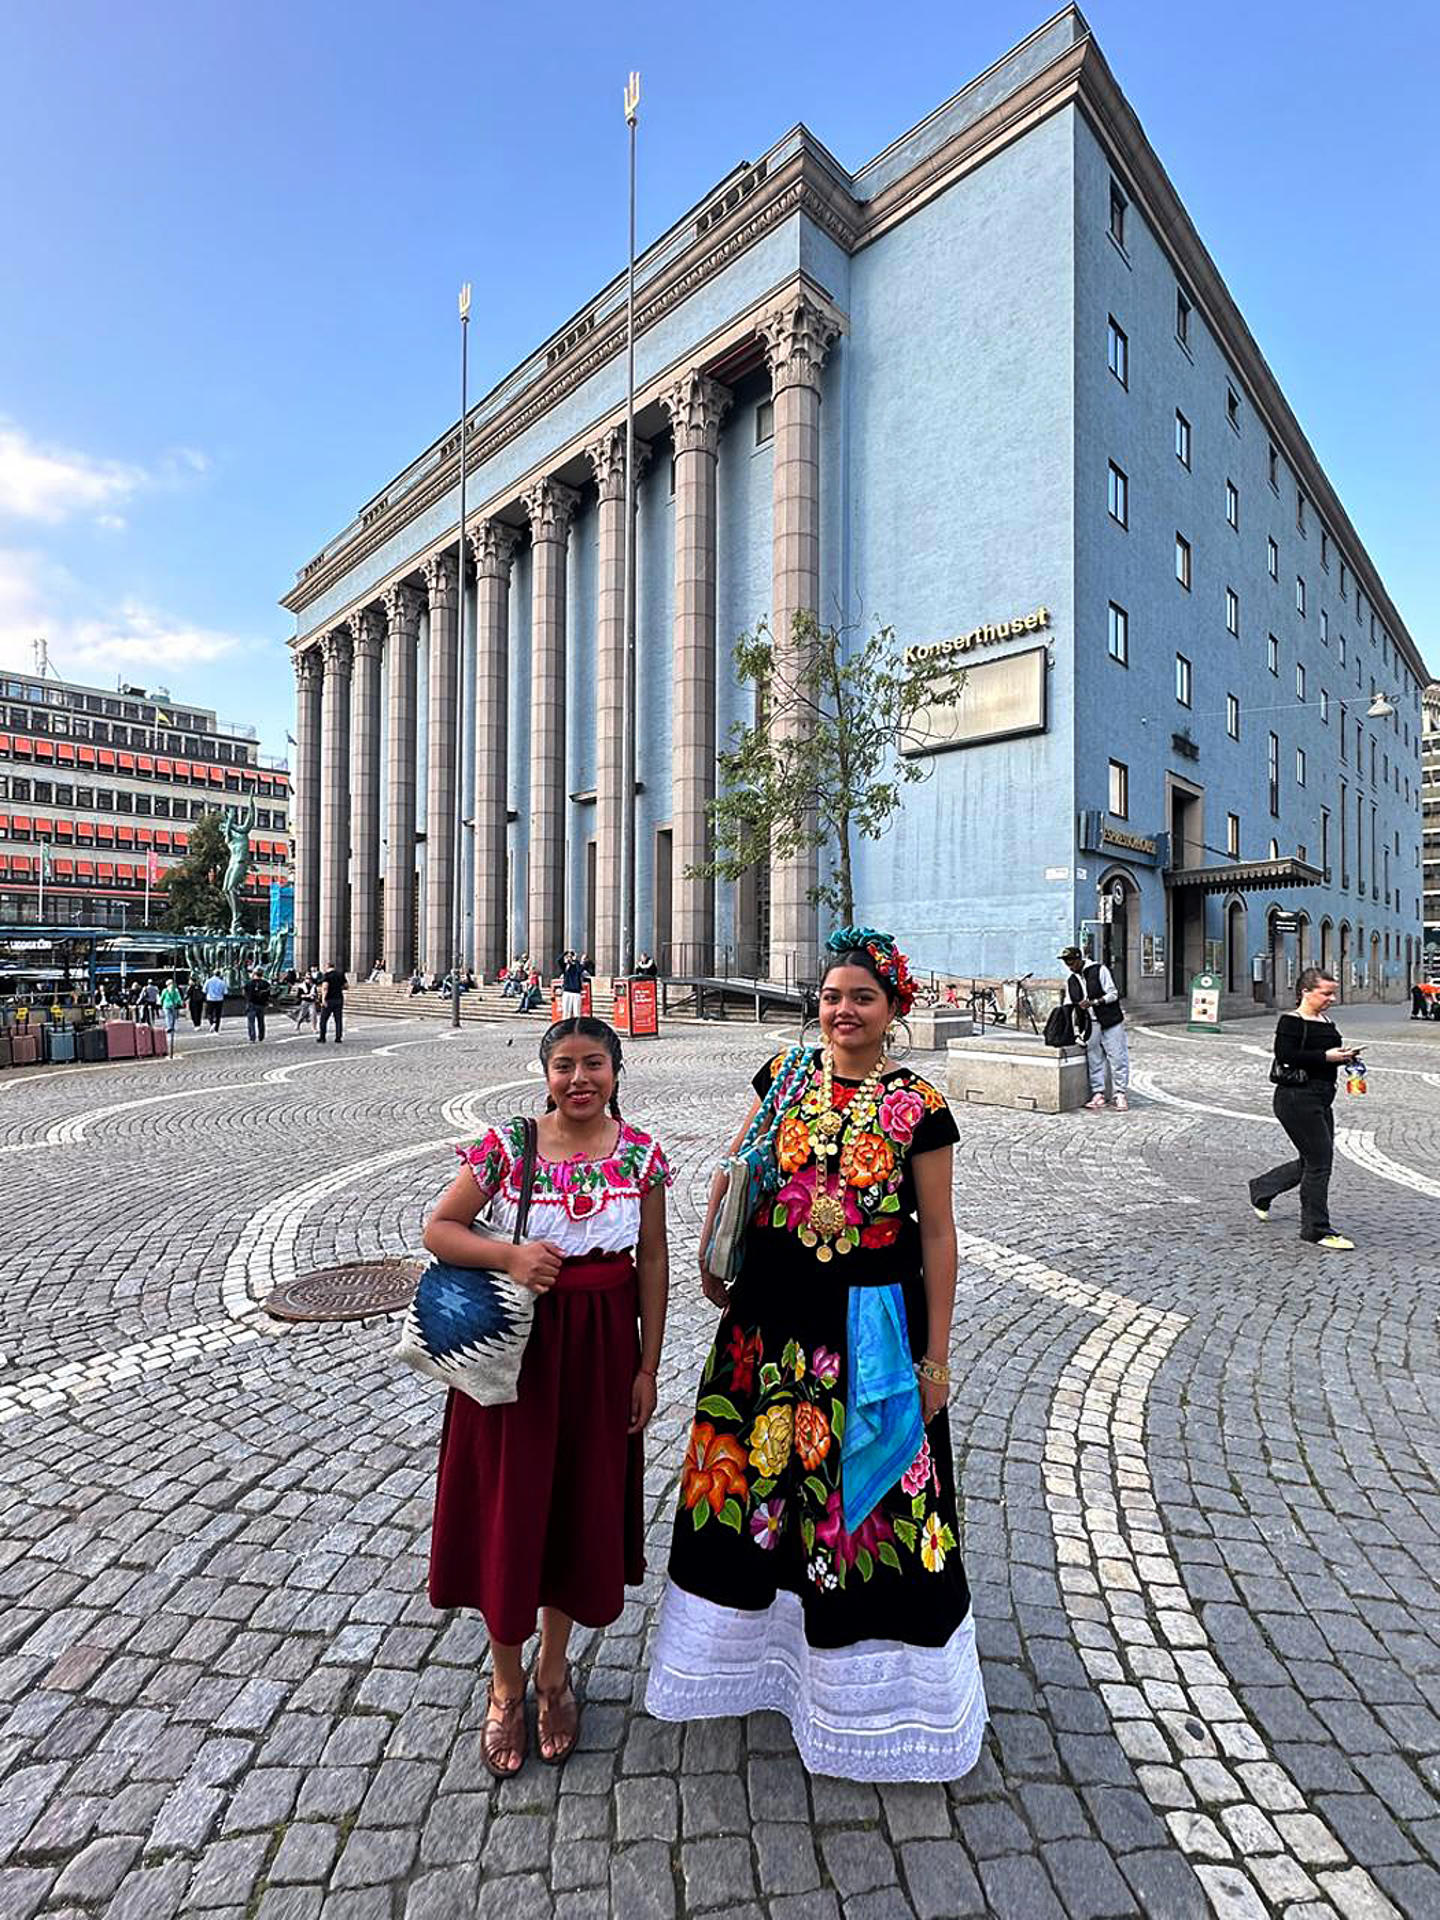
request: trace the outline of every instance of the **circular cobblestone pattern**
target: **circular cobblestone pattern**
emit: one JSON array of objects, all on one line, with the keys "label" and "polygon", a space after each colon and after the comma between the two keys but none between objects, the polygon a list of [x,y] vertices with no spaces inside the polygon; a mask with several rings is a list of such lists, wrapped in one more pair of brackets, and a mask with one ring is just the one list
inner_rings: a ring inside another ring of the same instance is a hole
[{"label": "circular cobblestone pattern", "polygon": [[462,1029],[357,1018],[342,1049],[195,1035],[179,1059],[0,1076],[0,1920],[153,1920],[669,1920],[710,1913],[746,1920],[1121,1920],[1368,1920],[1440,1916],[1440,1030],[1368,1007],[1341,1019],[1366,1045],[1371,1092],[1339,1103],[1333,1212],[1360,1250],[1337,1257],[1301,1245],[1292,1200],[1262,1226],[1246,1205],[1245,1176],[1284,1156],[1265,1084],[1268,1024],[1243,1022],[1217,1037],[1135,1028],[1132,1112],[1046,1116],[964,1107],[954,1176],[960,1255],[951,1416],[992,1729],[976,1771],[950,1786],[866,1787],[806,1776],[778,1719],[659,1725],[643,1714],[643,1679],[694,1382],[714,1320],[694,1277],[707,1175],[775,1038],[752,1028],[678,1027],[629,1051],[626,1109],[661,1136],[673,1163],[671,1318],[648,1454],[649,1573],[614,1626],[575,1641],[586,1710],[581,1748],[566,1767],[493,1782],[480,1758],[485,1632],[474,1616],[435,1614],[423,1591],[439,1392],[393,1359],[393,1320],[284,1325],[263,1311],[268,1296],[314,1270],[416,1258],[425,1212],[450,1176],[453,1142],[536,1100],[535,1029],[512,1017]]}]

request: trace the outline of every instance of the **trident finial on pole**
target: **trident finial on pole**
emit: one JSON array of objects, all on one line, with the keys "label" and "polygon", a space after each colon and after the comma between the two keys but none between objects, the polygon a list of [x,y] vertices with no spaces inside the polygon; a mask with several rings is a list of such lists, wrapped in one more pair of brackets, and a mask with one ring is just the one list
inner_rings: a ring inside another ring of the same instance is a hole
[{"label": "trident finial on pole", "polygon": [[458,300],[459,316],[462,321],[468,321],[471,303],[471,284],[467,282],[461,286]]},{"label": "trident finial on pole", "polygon": [[625,115],[627,123],[633,126],[638,118],[638,107],[640,96],[640,74],[633,70],[628,76],[624,95]]}]

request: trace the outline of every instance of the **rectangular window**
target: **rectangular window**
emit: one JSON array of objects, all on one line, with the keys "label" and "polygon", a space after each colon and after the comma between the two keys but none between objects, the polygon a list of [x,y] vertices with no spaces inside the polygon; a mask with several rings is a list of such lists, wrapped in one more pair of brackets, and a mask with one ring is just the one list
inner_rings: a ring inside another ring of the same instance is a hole
[{"label": "rectangular window", "polygon": [[1192,310],[1192,304],[1183,289],[1177,286],[1176,293],[1176,311],[1175,326],[1176,336],[1181,345],[1188,348],[1190,343],[1190,322]]},{"label": "rectangular window", "polygon": [[1121,527],[1128,527],[1128,478],[1120,468],[1111,462],[1108,469],[1108,511],[1111,518]]},{"label": "rectangular window", "polygon": [[1178,531],[1175,538],[1175,572],[1177,581],[1188,591],[1191,587],[1192,571],[1192,557],[1190,544]]},{"label": "rectangular window", "polygon": [[1344,634],[1342,633],[1339,639],[1339,659],[1342,669],[1346,664],[1347,642]]},{"label": "rectangular window", "polygon": [[1321,867],[1326,883],[1330,881],[1330,813],[1328,809],[1321,809]]},{"label": "rectangular window", "polygon": [[1128,614],[1123,607],[1113,601],[1109,603],[1108,622],[1108,649],[1109,657],[1121,664],[1128,664]]},{"label": "rectangular window", "polygon": [[1296,497],[1296,529],[1302,537],[1307,537],[1306,510],[1307,506],[1306,497],[1302,489],[1297,486]]},{"label": "rectangular window", "polygon": [[1327,529],[1322,525],[1320,533],[1320,557],[1322,569],[1329,572],[1329,563],[1330,541]]},{"label": "rectangular window", "polygon": [[1295,603],[1297,613],[1303,618],[1306,614],[1306,585],[1303,576],[1296,576]]},{"label": "rectangular window", "polygon": [[1320,637],[1322,644],[1329,645],[1329,632],[1328,611],[1322,607],[1319,614],[1320,630]]},{"label": "rectangular window", "polygon": [[1269,810],[1272,816],[1278,817],[1280,809],[1279,802],[1279,737],[1271,731],[1268,736],[1267,761]]},{"label": "rectangular window", "polygon": [[1128,340],[1126,334],[1111,315],[1108,324],[1107,362],[1111,373],[1123,387],[1128,387]]},{"label": "rectangular window", "polygon": [[1340,567],[1339,585],[1342,601],[1348,600],[1348,568],[1346,563],[1342,560]]},{"label": "rectangular window", "polygon": [[1188,469],[1191,465],[1191,425],[1187,418],[1177,409],[1175,417],[1175,451],[1177,459]]},{"label": "rectangular window", "polygon": [[1268,450],[1268,477],[1270,486],[1278,493],[1279,471],[1279,461],[1278,452],[1274,444],[1270,443]]},{"label": "rectangular window", "polygon": [[1227,587],[1225,591],[1225,619],[1227,631],[1237,638],[1240,632],[1240,611],[1238,594],[1231,588]]},{"label": "rectangular window", "polygon": [[1112,759],[1109,763],[1109,785],[1108,810],[1113,817],[1126,820],[1129,816],[1128,793],[1128,766]]},{"label": "rectangular window", "polygon": [[1192,705],[1192,665],[1189,659],[1177,653],[1175,663],[1175,696],[1179,704],[1188,708]]},{"label": "rectangular window", "polygon": [[1323,687],[1318,690],[1318,707],[1320,720],[1324,725],[1329,723],[1329,698],[1328,691]]},{"label": "rectangular window", "polygon": [[1227,396],[1226,405],[1228,422],[1234,430],[1238,432],[1240,428],[1240,399],[1233,387],[1227,384]]},{"label": "rectangular window", "polygon": [[1239,497],[1238,490],[1232,481],[1227,479],[1225,486],[1225,511],[1227,524],[1238,532],[1239,520]]},{"label": "rectangular window", "polygon": [[1234,813],[1227,813],[1227,853],[1230,858],[1237,860],[1240,856],[1240,817]]},{"label": "rectangular window", "polygon": [[1303,663],[1297,663],[1295,672],[1296,694],[1297,700],[1302,703],[1306,701],[1306,675]]},{"label": "rectangular window", "polygon": [[1273,537],[1267,537],[1267,569],[1271,580],[1278,580],[1278,547]]},{"label": "rectangular window", "polygon": [[762,399],[757,405],[755,419],[755,444],[758,446],[772,440],[774,435],[774,405],[773,398]]},{"label": "rectangular window", "polygon": [[1126,245],[1126,221],[1128,202],[1124,192],[1112,177],[1109,194],[1109,235],[1123,252]]},{"label": "rectangular window", "polygon": [[1297,747],[1295,756],[1296,776],[1296,784],[1303,788],[1306,784],[1306,756],[1304,750]]},{"label": "rectangular window", "polygon": [[1279,662],[1279,643],[1277,637],[1271,632],[1267,637],[1267,663],[1270,674],[1278,676]]},{"label": "rectangular window", "polygon": [[1228,736],[1237,742],[1240,738],[1240,704],[1237,696],[1230,692],[1226,699],[1226,728]]}]

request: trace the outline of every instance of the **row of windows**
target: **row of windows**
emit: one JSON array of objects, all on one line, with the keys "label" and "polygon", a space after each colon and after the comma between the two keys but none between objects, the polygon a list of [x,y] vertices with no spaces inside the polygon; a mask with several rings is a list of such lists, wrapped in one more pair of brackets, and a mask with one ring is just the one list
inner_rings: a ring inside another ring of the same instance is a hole
[{"label": "row of windows", "polygon": [[133,699],[80,691],[49,682],[39,683],[8,679],[0,683],[0,698],[25,701],[54,710],[102,714],[134,720],[153,726],[159,724],[158,715],[163,711],[172,727],[213,733],[214,717],[151,704],[142,704]]},{"label": "row of windows", "polygon": [[34,711],[25,707],[10,707],[7,721],[14,730],[46,737],[74,739],[141,750],[207,758],[225,765],[256,765],[259,748],[183,729],[194,722],[172,715],[173,726],[116,724],[47,710]]},{"label": "row of windows", "polygon": [[[73,822],[0,814],[0,844],[41,845],[69,856],[71,848],[98,849],[108,857],[108,850],[144,852],[152,845],[151,829],[82,820]],[[261,840],[251,842],[251,862],[288,868],[290,857],[287,843]],[[153,841],[158,858],[175,860],[184,852],[183,837],[161,829],[154,830]]]},{"label": "row of windows", "polygon": [[[1412,802],[1409,775],[1402,777],[1399,760],[1392,764],[1388,752],[1381,752],[1374,734],[1369,737],[1371,783],[1391,786],[1407,806]],[[1130,661],[1130,620],[1127,608],[1112,600],[1107,610],[1107,650],[1111,660],[1127,668]],[[1187,710],[1193,706],[1194,676],[1193,662],[1178,651],[1175,657],[1175,699]],[[1231,740],[1240,740],[1241,701],[1233,692],[1226,695],[1226,730]],[[1308,705],[1308,679],[1304,663],[1295,664],[1295,693],[1297,705]],[[1331,697],[1327,688],[1317,688],[1316,711],[1322,724],[1330,725]],[[1274,634],[1267,635],[1267,664],[1272,675],[1278,676],[1280,663],[1279,642]],[[1365,735],[1359,719],[1354,719],[1355,765],[1363,774]],[[1349,747],[1342,702],[1342,724],[1338,731],[1339,760],[1348,764]]]},{"label": "row of windows", "polygon": [[[0,801],[36,803],[109,813],[195,821],[216,810],[213,802],[87,786],[74,786],[69,783],[0,775]],[[288,831],[286,814],[280,810],[256,809],[256,827],[261,830]]]},{"label": "row of windows", "polygon": [[[1130,339],[1113,313],[1107,318],[1107,364],[1112,375],[1128,391],[1130,378]],[[1129,265],[1128,232],[1130,216],[1129,196],[1112,175],[1109,196],[1109,236]],[[1390,672],[1392,662],[1404,693],[1415,694],[1419,685],[1370,606],[1370,640],[1381,647],[1385,669]],[[1174,338],[1191,359],[1193,301],[1178,280],[1175,289]],[[1338,551],[1326,525],[1319,521],[1320,566],[1328,575],[1333,551],[1338,554],[1340,598],[1348,602],[1352,570]],[[1298,536],[1308,539],[1312,506],[1298,478],[1295,482],[1295,525]],[[1191,464],[1191,425],[1184,415],[1176,410],[1176,455],[1188,469]],[[1242,401],[1233,382],[1226,379],[1226,419],[1237,436],[1242,428]],[[1281,489],[1281,454],[1273,440],[1267,440],[1267,477],[1273,493],[1278,497]],[[1364,592],[1355,584],[1356,618],[1363,628],[1365,609]],[[1227,520],[1238,526],[1238,495],[1233,503],[1236,517],[1231,519],[1231,483],[1227,482]]]}]

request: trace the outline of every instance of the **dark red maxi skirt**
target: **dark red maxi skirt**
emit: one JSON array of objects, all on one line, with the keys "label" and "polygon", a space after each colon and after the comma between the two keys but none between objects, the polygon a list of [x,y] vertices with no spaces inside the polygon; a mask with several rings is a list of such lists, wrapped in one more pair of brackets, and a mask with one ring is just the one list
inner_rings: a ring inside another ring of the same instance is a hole
[{"label": "dark red maxi skirt", "polygon": [[629,1253],[565,1261],[554,1288],[538,1298],[514,1403],[486,1409],[457,1391],[450,1392],[442,1431],[429,1574],[429,1599],[436,1608],[470,1607],[481,1611],[493,1640],[518,1646],[534,1632],[538,1607],[553,1606],[588,1627],[606,1626],[621,1613],[625,1587],[644,1578],[643,1451],[641,1436],[629,1437],[630,1397],[639,1357],[637,1288],[633,1257]]}]

